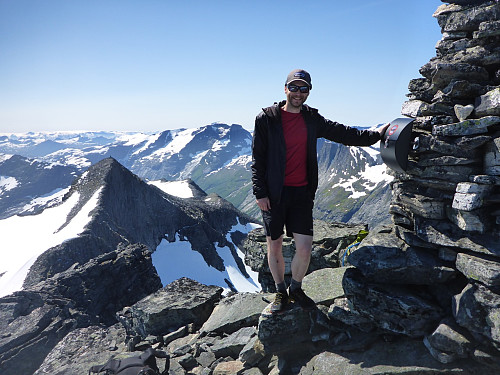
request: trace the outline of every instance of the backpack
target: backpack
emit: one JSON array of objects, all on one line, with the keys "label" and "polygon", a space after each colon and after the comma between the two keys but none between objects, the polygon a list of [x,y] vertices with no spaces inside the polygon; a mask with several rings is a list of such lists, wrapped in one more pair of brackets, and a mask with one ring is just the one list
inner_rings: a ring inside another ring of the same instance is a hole
[{"label": "backpack", "polygon": [[168,355],[164,352],[150,348],[138,356],[133,356],[122,359],[116,359],[112,357],[104,364],[92,366],[89,370],[89,375],[92,373],[98,373],[105,372],[105,375],[160,375],[158,367],[156,363],[156,358],[167,358],[166,369],[169,367]]}]

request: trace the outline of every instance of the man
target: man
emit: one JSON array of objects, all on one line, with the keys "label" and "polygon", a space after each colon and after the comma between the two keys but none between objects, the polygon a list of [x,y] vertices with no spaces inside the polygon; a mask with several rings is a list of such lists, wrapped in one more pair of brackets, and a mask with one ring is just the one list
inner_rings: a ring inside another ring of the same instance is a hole
[{"label": "man", "polygon": [[[290,298],[294,300],[304,309],[315,309],[315,302],[302,291],[301,284],[309,265],[312,248],[313,234],[313,202],[318,183],[318,169],[316,144],[319,137],[346,145],[357,146],[369,146],[379,141],[388,124],[377,131],[359,130],[326,119],[319,114],[317,110],[304,104],[312,87],[310,74],[306,70],[299,69],[291,71],[285,82],[286,100],[264,109],[256,118],[252,147],[252,173],[253,191],[258,206],[261,210],[267,238],[267,254],[269,267],[275,283],[277,292],[271,307],[273,314],[285,310]],[[292,277],[288,291],[284,280],[285,266],[282,250],[283,230],[285,225],[288,236],[294,236],[296,251],[291,265]]]}]

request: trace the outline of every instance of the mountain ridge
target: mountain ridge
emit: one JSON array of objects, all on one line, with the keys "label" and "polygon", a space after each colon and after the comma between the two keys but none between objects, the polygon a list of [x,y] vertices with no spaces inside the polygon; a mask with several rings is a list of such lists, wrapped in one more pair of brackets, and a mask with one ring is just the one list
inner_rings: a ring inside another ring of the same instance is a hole
[{"label": "mountain ridge", "polygon": [[[76,180],[59,205],[64,205],[70,200],[75,201],[62,225],[56,231],[62,231],[74,221],[81,212],[87,210],[89,218],[79,234],[45,250],[36,258],[23,282],[23,287],[30,287],[56,274],[67,270],[75,263],[82,264],[100,255],[114,250],[119,245],[143,244],[153,253],[163,240],[169,243],[184,241],[190,244],[188,250],[196,251],[202,256],[208,267],[212,267],[219,272],[226,272],[227,263],[218,252],[218,247],[225,247],[229,249],[239,273],[246,279],[251,278],[233,244],[245,236],[238,234],[237,226],[252,223],[252,218],[240,212],[231,204],[215,194],[202,195],[198,186],[192,188],[199,196],[191,198],[181,198],[171,195],[139,178],[113,158],[106,158],[91,167]],[[235,289],[228,278],[226,288]]]}]

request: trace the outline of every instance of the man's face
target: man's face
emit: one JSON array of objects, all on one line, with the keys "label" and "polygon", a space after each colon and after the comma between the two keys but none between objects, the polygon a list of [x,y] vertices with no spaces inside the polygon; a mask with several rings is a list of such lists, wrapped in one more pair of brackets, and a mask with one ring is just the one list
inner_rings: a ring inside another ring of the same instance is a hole
[{"label": "man's face", "polygon": [[[285,87],[285,92],[288,104],[293,107],[297,108],[301,108],[302,105],[306,100],[309,94],[309,91],[305,93],[300,91],[300,87],[308,87],[308,86],[305,82],[301,81],[292,81],[286,86]],[[298,86],[299,88],[298,90],[294,92],[289,89],[290,86]]]}]

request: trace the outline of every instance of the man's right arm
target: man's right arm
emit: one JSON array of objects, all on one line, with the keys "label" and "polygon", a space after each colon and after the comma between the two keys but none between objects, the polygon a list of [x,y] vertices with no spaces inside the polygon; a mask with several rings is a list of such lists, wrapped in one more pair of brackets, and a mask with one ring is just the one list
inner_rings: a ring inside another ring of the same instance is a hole
[{"label": "man's right arm", "polygon": [[268,197],[263,197],[265,198],[256,199],[256,202],[259,208],[263,211],[269,211],[271,207],[270,205],[270,201]]},{"label": "man's right arm", "polygon": [[[262,111],[256,118],[252,144],[252,166],[251,164],[252,176],[253,192],[257,200],[267,198],[268,194],[265,176],[266,176],[267,164],[267,121]],[[259,202],[258,204],[260,208]]]}]

